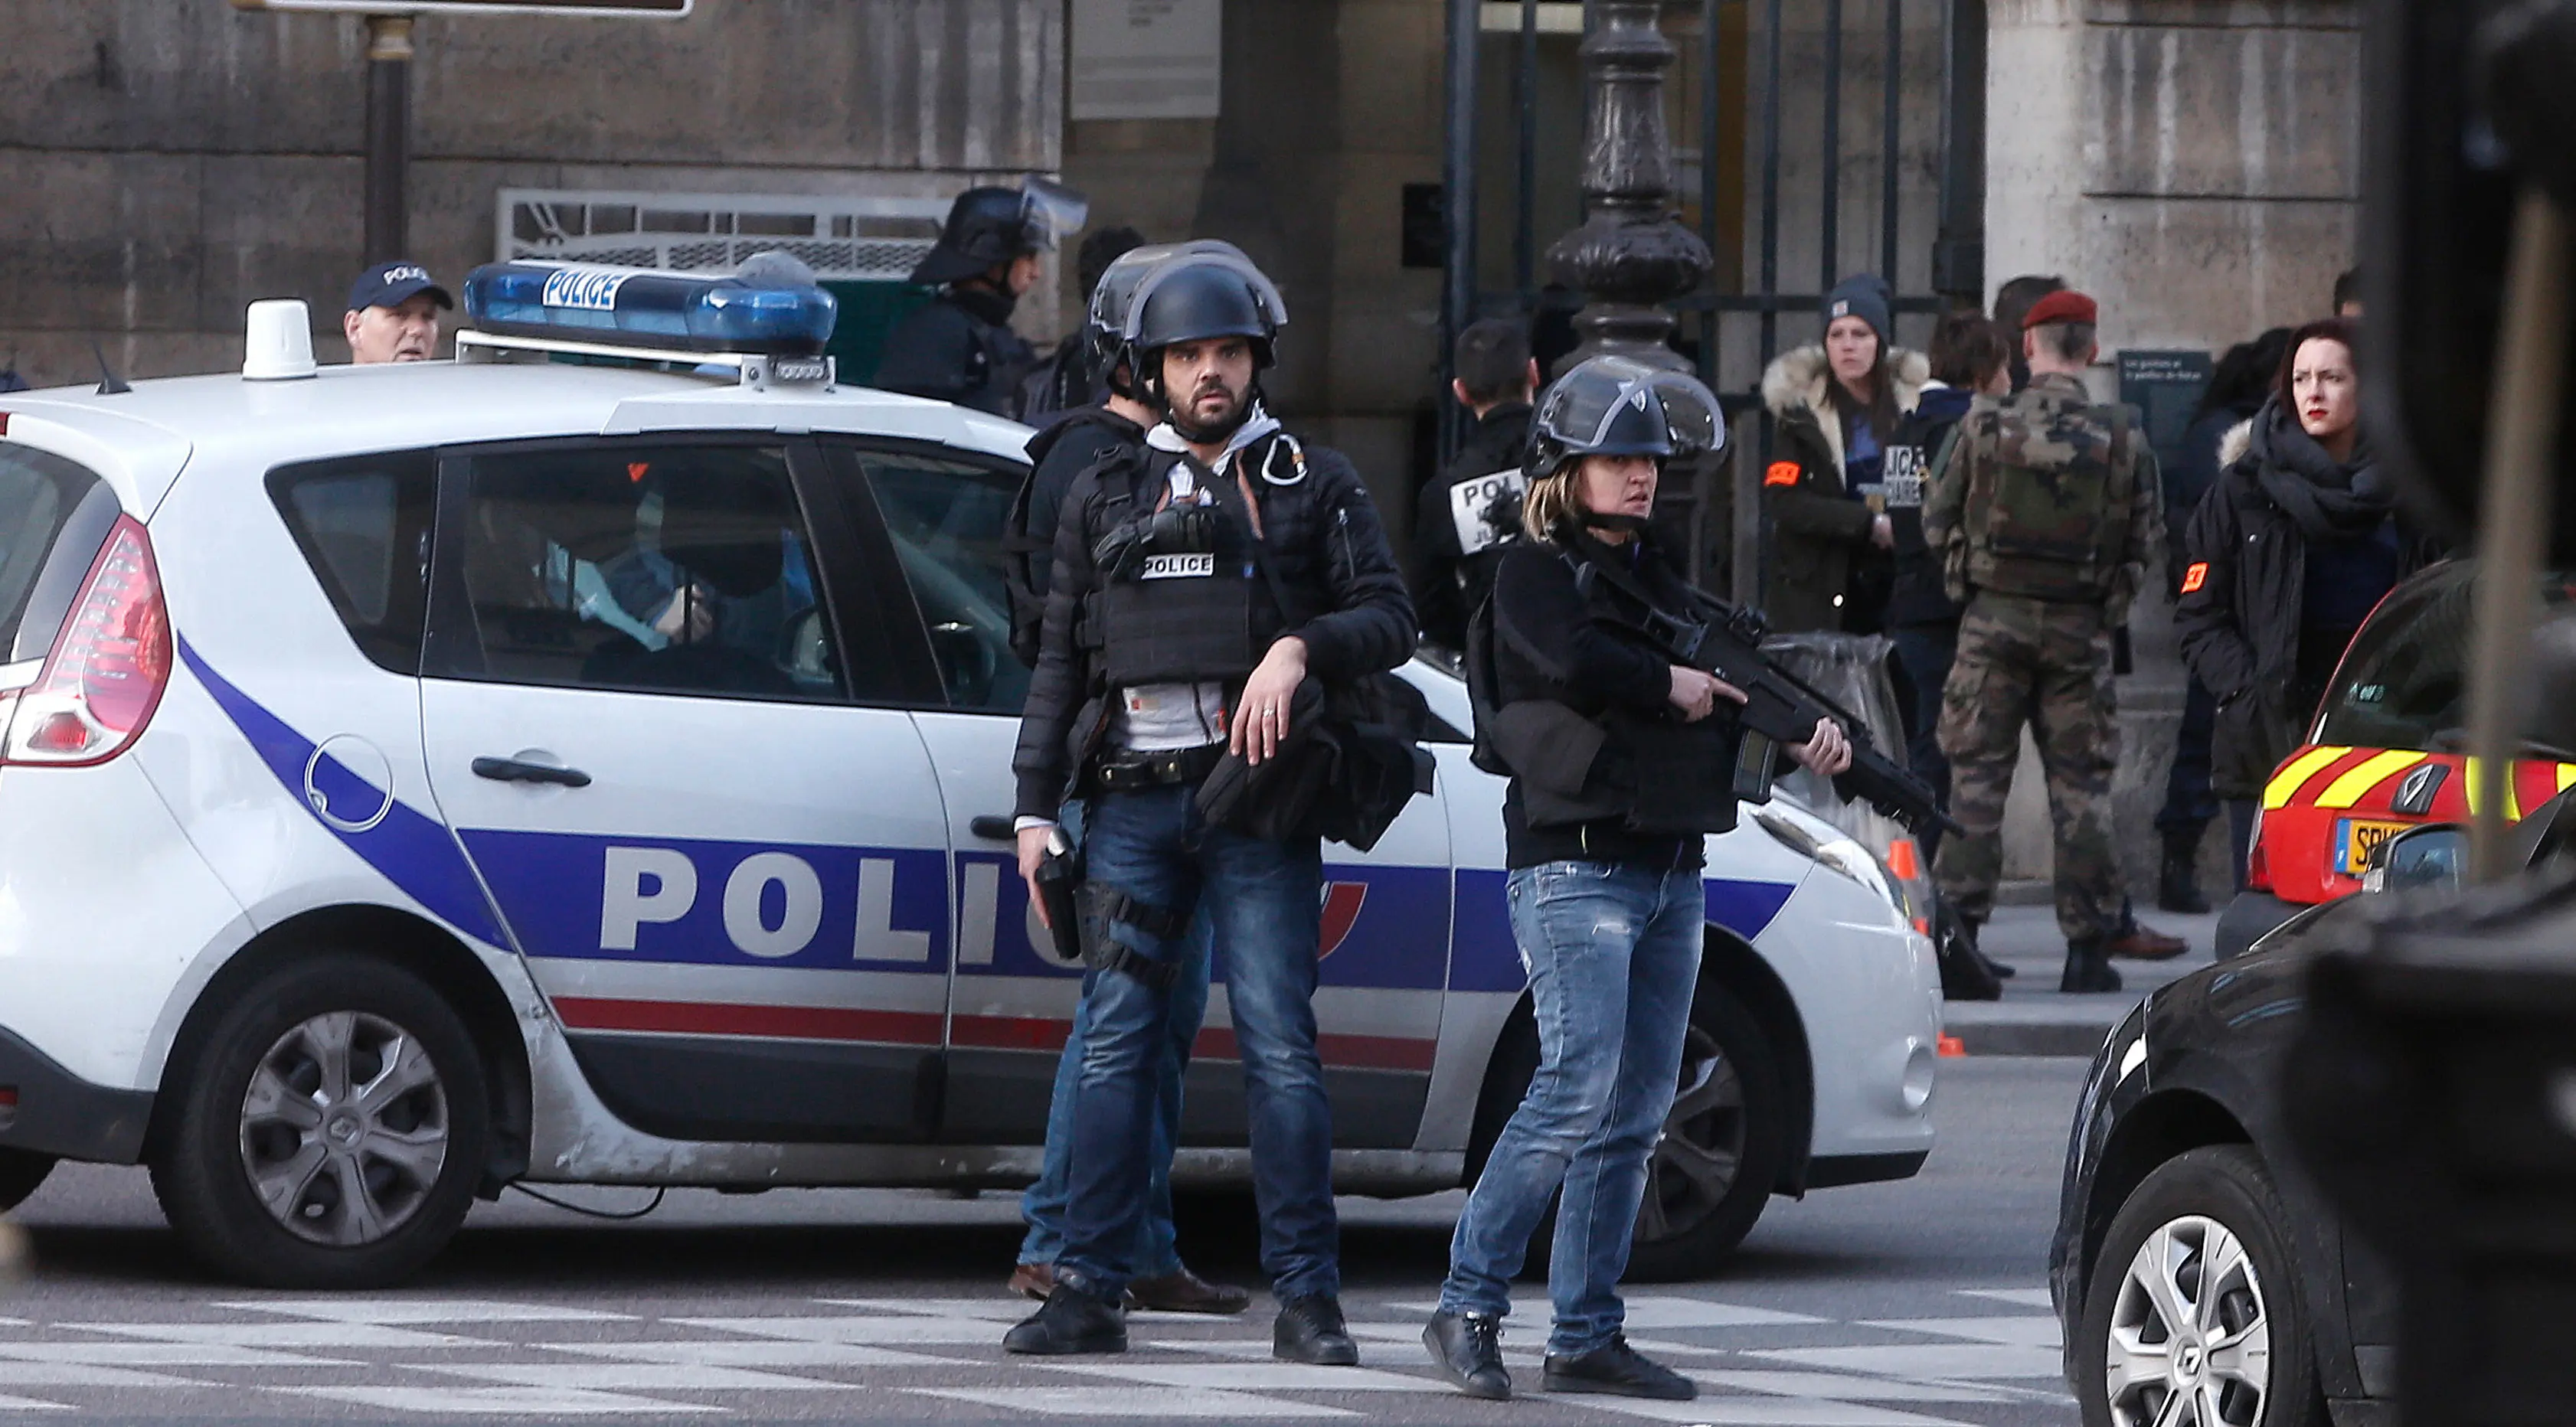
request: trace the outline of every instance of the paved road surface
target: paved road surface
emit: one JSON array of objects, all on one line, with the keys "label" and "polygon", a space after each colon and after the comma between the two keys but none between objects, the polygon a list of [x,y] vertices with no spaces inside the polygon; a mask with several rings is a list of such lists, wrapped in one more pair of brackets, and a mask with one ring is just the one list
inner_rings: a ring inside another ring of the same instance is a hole
[{"label": "paved road surface", "polygon": [[[2062,1059],[1944,1061],[1940,1148],[1917,1181],[1822,1192],[1803,1204],[1776,1200],[1732,1270],[1716,1282],[1641,1288],[1630,1294],[1632,1339],[1697,1377],[1705,1395],[1689,1405],[1535,1395],[1507,1405],[1469,1402],[1432,1377],[1418,1344],[1460,1195],[1405,1202],[1344,1201],[1347,1302],[1365,1354],[1362,1370],[1303,1369],[1269,1359],[1267,1300],[1239,1321],[1139,1315],[1127,1358],[1006,1363],[997,1338],[1022,1308],[998,1292],[1018,1235],[1011,1196],[965,1200],[908,1192],[686,1193],[635,1225],[590,1224],[517,1196],[479,1210],[455,1249],[420,1283],[399,1293],[337,1298],[258,1294],[203,1280],[179,1257],[138,1171],[64,1170],[22,1211],[40,1266],[0,1307],[0,1418],[34,1421],[987,1421],[1180,1420],[1598,1424],[1645,1421],[1845,1427],[2071,1424],[2041,1274],[2065,1129],[2083,1065]],[[1203,1213],[1184,1237],[1203,1270],[1244,1283],[1255,1279],[1250,1241],[1231,1218]],[[1545,1297],[1533,1284],[1505,1339],[1520,1381],[1534,1387]],[[602,1208],[640,1203],[633,1191],[574,1191]]]}]

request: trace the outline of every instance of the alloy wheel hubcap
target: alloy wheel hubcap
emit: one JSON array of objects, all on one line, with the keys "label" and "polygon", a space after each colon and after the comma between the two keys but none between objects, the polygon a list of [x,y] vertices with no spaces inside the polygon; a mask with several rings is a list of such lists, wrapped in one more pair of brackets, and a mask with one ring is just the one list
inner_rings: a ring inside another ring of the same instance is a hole
[{"label": "alloy wheel hubcap", "polygon": [[443,1081],[426,1051],[406,1029],[382,1017],[360,1012],[329,1012],[304,1021],[281,1036],[258,1062],[245,1092],[240,1119],[240,1154],[251,1188],[274,1219],[297,1237],[318,1244],[350,1248],[379,1241],[413,1218],[438,1180],[449,1150],[450,1124]]},{"label": "alloy wheel hubcap", "polygon": [[1694,1229],[1718,1209],[1739,1179],[1748,1133],[1743,1085],[1734,1065],[1714,1038],[1695,1024],[1688,1029],[1676,1097],[1649,1162],[1646,1190],[1640,1208],[1636,1238],[1652,1243]]},{"label": "alloy wheel hubcap", "polygon": [[2203,1215],[2177,1217],[2148,1236],[2128,1265],[2119,1287],[2106,1344],[2105,1385],[2111,1420],[2121,1427],[2260,1427],[2269,1405],[2269,1320],[2264,1284],[2241,1240],[2224,1225]]}]

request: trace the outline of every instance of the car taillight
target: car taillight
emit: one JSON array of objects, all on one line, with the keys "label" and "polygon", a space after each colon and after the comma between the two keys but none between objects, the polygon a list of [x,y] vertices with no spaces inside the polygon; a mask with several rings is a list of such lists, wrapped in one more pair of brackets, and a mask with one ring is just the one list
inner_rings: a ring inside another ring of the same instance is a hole
[{"label": "car taillight", "polygon": [[2246,873],[2247,890],[2270,892],[2273,887],[2263,840],[2263,811],[2258,805],[2251,828]]},{"label": "car taillight", "polygon": [[168,683],[175,647],[145,527],[130,516],[119,517],[74,603],[36,681],[15,696],[1,762],[23,765],[81,766],[110,760],[130,746],[145,728]]}]

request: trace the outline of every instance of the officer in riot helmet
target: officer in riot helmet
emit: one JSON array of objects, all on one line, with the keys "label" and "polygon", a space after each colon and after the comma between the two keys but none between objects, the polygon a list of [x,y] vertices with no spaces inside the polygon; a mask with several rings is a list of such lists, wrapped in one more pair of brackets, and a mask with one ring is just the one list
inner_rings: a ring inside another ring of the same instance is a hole
[{"label": "officer in riot helmet", "polygon": [[[1466,1394],[1493,1399],[1512,1395],[1497,1336],[1511,1281],[1551,1203],[1559,1203],[1549,1274],[1555,1317],[1542,1372],[1545,1389],[1679,1400],[1695,1396],[1693,1384],[1625,1343],[1619,1295],[1652,1152],[1675,1094],[1704,935],[1703,836],[1733,826],[1738,796],[1766,797],[1774,750],[1736,719],[1746,693],[1674,655],[1672,631],[1694,625],[1704,606],[1655,543],[1649,521],[1665,462],[1723,448],[1717,400],[1695,379],[1613,355],[1577,363],[1540,397],[1526,453],[1523,540],[1506,547],[1467,647],[1480,765],[1509,776],[1504,808],[1509,913],[1537,1012],[1541,1061],[1523,1101],[1501,1131],[1457,1225],[1439,1308],[1423,1335],[1434,1364]],[[1790,756],[1828,777],[1848,768],[1853,752],[1839,724],[1820,717]]]},{"label": "officer in riot helmet", "polygon": [[[1084,365],[1104,376],[1106,396],[1053,416],[1027,444],[1032,470],[1023,485],[1005,543],[1013,648],[1032,667],[1038,662],[1043,608],[1052,570],[1053,540],[1064,498],[1082,472],[1102,463],[1134,459],[1160,414],[1143,399],[1124,349],[1124,332],[1135,292],[1155,266],[1185,251],[1215,250],[1241,258],[1229,244],[1134,246],[1109,260],[1094,283],[1078,340],[1086,346]],[[1169,1168],[1178,1133],[1183,1073],[1205,1011],[1208,985],[1207,918],[1194,916],[1171,993],[1169,1054],[1161,1060],[1152,1081],[1154,1129],[1148,1162],[1146,1214],[1126,1295],[1129,1305],[1153,1310],[1232,1314],[1250,1307],[1246,1290],[1203,1280],[1181,1260],[1172,1218]],[[1027,1230],[1009,1282],[1013,1292],[1044,1300],[1055,1288],[1055,1265],[1064,1252],[1074,1099],[1089,1040],[1085,1023],[1077,1019],[1060,1053],[1041,1175],[1021,1199]],[[1077,798],[1062,810],[1067,831],[1078,839],[1082,804]]]},{"label": "officer in riot helmet", "polygon": [[1038,280],[1041,255],[1082,226],[1088,205],[1078,194],[1034,176],[1017,189],[982,187],[966,190],[952,205],[938,242],[915,267],[908,281],[939,289],[931,301],[907,315],[891,333],[873,383],[887,390],[952,402],[1001,416],[1016,416],[1022,380],[1038,362],[1033,348],[1009,326],[1017,303]]},{"label": "officer in riot helmet", "polygon": [[1204,909],[1223,963],[1245,1077],[1263,1262],[1279,1304],[1273,1352],[1287,1361],[1346,1366],[1358,1358],[1341,1311],[1329,1111],[1314,1034],[1322,880],[1319,836],[1257,836],[1202,817],[1198,787],[1222,763],[1260,764],[1295,736],[1300,686],[1355,681],[1399,666],[1414,648],[1414,612],[1364,481],[1340,453],[1301,442],[1261,407],[1258,384],[1286,315],[1273,284],[1240,255],[1189,253],[1157,265],[1138,287],[1120,344],[1139,388],[1162,415],[1132,459],[1096,464],[1077,477],[1061,508],[1040,647],[1016,756],[1020,862],[1036,896],[1059,806],[1071,794],[1087,799],[1080,907],[1087,1056],[1074,1095],[1065,1242],[1047,1304],[1005,1337],[1007,1351],[1034,1354],[1121,1352],[1127,1344],[1122,1310],[1148,1172],[1153,1079],[1171,1044],[1172,989],[1185,973],[1180,959],[1208,953],[1185,934],[1193,911]]}]

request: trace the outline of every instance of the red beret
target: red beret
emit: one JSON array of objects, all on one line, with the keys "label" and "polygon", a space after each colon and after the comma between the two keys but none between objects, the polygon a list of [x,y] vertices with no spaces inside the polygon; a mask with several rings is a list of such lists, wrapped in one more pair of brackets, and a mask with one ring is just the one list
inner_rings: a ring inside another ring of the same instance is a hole
[{"label": "red beret", "polygon": [[2077,291],[2062,290],[2044,297],[2028,311],[2023,320],[2023,330],[2058,324],[2098,325],[2098,306],[2093,299]]}]

